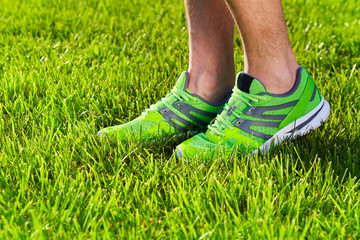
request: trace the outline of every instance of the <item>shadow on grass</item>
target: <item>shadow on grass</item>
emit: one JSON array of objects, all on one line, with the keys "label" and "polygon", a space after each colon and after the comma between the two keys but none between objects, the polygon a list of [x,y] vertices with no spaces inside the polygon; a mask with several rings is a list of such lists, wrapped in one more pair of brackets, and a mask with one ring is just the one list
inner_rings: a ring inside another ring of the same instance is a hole
[{"label": "shadow on grass", "polygon": [[[320,129],[307,135],[290,141],[286,141],[272,149],[266,156],[262,156],[258,159],[264,163],[274,161],[278,155],[290,156],[291,161],[302,160],[303,166],[297,165],[297,168],[305,167],[305,170],[309,169],[315,161],[320,161],[324,172],[330,161],[334,175],[341,177],[355,176],[360,178],[360,161],[359,142],[354,138],[348,138],[346,134],[341,134],[338,136],[330,138],[327,134],[328,130],[321,127]],[[130,142],[125,144],[114,141],[108,141],[107,144],[98,142],[99,146],[105,144],[102,153],[98,154],[97,161],[113,162],[116,158],[121,160],[125,165],[131,165],[132,162],[141,160],[145,163],[153,160],[165,163],[174,158],[174,148],[179,144],[190,136],[184,136],[181,138],[174,136],[159,140]],[[228,159],[224,158],[219,161],[228,161],[229,163],[236,160]],[[202,162],[196,161],[200,164]]]},{"label": "shadow on grass", "polygon": [[344,135],[334,137],[329,139],[313,132],[305,136],[297,138],[291,141],[287,141],[280,145],[275,147],[270,153],[270,157],[282,153],[293,154],[294,158],[298,158],[302,160],[306,168],[310,168],[315,159],[321,161],[321,165],[325,168],[330,162],[336,176],[342,177],[345,175],[353,177],[360,177],[360,169],[359,160],[360,156],[359,149],[359,143],[356,139],[348,138]]}]

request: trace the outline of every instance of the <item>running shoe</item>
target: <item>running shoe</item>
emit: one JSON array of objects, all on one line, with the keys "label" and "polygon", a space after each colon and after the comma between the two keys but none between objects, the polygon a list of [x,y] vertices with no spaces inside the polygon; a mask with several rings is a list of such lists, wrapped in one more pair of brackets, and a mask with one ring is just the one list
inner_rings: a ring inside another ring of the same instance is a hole
[{"label": "running shoe", "polygon": [[295,84],[289,92],[281,95],[273,94],[266,90],[264,86],[260,81],[245,73],[239,73],[237,76],[237,82],[231,97],[223,110],[209,126],[206,132],[198,134],[182,143],[176,148],[175,153],[177,159],[183,159],[188,160],[197,156],[198,158],[205,159],[217,158],[228,154],[240,156],[238,154],[247,155],[256,154],[258,150],[265,152],[272,146],[280,143],[284,140],[307,134],[309,131],[317,128],[327,119],[330,112],[330,105],[319,92],[314,82],[304,68],[300,67],[297,73]]},{"label": "running shoe", "polygon": [[222,102],[215,104],[209,102],[197,95],[192,93],[187,89],[188,81],[188,74],[185,70],[179,77],[174,88],[168,94],[155,104],[150,106],[150,108],[146,110],[137,118],[127,123],[102,129],[98,134],[101,136],[116,137],[120,140],[139,140],[140,138],[151,139],[155,139],[182,133],[185,132],[193,132],[197,133],[206,130],[208,124],[216,117],[218,112],[224,107],[224,105],[230,96]]}]

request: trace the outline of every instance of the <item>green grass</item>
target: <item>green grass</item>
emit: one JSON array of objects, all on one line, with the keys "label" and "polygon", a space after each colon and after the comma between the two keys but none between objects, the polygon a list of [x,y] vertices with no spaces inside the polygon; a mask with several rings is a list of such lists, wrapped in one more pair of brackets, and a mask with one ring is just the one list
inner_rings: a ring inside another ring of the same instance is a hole
[{"label": "green grass", "polygon": [[[252,159],[235,160],[226,157],[207,164],[200,160],[177,163],[171,153],[178,142],[174,139],[154,144],[133,142],[127,145],[99,139],[95,132],[104,127],[122,123],[132,119],[170,90],[180,72],[187,68],[188,47],[185,12],[182,1],[160,0],[136,0],[132,1],[98,0],[79,1],[71,0],[0,0],[0,238],[71,238],[172,238],[187,239],[234,238],[301,239],[360,238],[360,154],[359,150],[360,122],[359,82],[360,70],[360,6],[357,0],[287,0],[283,2],[289,32],[298,60],[313,76],[321,92],[333,107],[328,122],[311,134],[275,148],[269,155]],[[237,35],[235,52],[237,72],[243,68],[240,40]]]}]

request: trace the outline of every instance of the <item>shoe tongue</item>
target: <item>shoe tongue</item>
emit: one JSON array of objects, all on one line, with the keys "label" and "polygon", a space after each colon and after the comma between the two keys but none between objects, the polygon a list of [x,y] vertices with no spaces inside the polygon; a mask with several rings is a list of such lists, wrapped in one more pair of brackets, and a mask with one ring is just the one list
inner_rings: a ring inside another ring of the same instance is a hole
[{"label": "shoe tongue", "polygon": [[177,87],[185,91],[186,91],[186,90],[188,83],[188,73],[187,71],[183,71],[178,78],[176,83],[176,87]]},{"label": "shoe tongue", "polygon": [[178,78],[178,79],[175,86],[190,94],[192,94],[192,92],[187,88],[188,84],[188,73],[187,71],[183,71]]},{"label": "shoe tongue", "polygon": [[238,74],[237,79],[237,88],[242,91],[248,93],[256,95],[260,93],[266,92],[266,90],[264,86],[261,82],[250,75],[242,72]]}]

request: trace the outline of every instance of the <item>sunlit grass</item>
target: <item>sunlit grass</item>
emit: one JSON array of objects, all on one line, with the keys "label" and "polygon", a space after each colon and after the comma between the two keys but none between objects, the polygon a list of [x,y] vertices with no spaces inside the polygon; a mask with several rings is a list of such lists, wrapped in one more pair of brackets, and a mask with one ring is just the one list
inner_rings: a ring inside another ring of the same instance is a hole
[{"label": "sunlit grass", "polygon": [[[171,89],[179,73],[187,67],[187,36],[185,13],[182,1],[163,0],[107,1],[41,0],[19,1],[2,0],[0,11],[0,238],[139,238],[178,238],[182,239],[205,238],[236,238],[301,239],[359,238],[360,226],[359,145],[360,125],[359,113],[360,71],[360,7],[357,0],[311,0],[283,1],[290,37],[299,62],[310,72],[324,97],[330,102],[332,109],[329,119],[323,126],[306,136],[277,147],[267,155],[253,159],[243,158],[239,160],[226,156],[208,163],[199,160],[176,162],[171,150],[179,143],[177,139],[169,139],[164,142],[131,142],[124,144],[98,138],[96,134],[101,128],[122,123],[134,118]],[[237,35],[235,52],[237,72],[242,70],[242,54]]]}]

